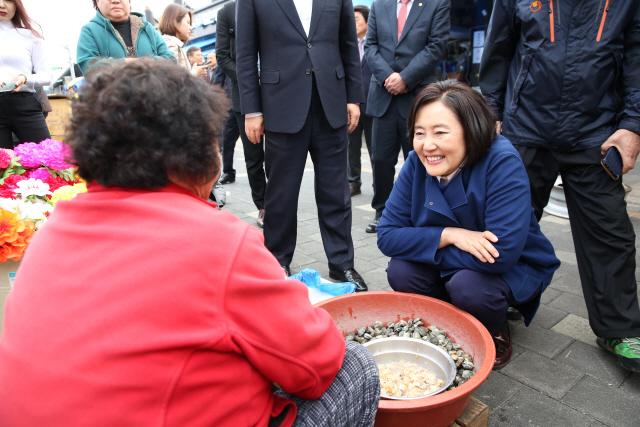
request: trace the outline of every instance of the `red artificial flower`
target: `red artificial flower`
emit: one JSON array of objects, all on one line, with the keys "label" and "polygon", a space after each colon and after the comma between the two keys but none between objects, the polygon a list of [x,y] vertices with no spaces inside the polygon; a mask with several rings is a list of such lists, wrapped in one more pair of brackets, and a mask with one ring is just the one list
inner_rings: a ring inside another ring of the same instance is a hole
[{"label": "red artificial flower", "polygon": [[11,157],[6,151],[2,150],[0,150],[0,169],[4,169],[8,167],[11,161]]},{"label": "red artificial flower", "polygon": [[26,179],[26,177],[19,175],[9,175],[4,181],[4,182],[0,187],[0,197],[5,198],[16,199],[16,194],[14,193],[14,189],[17,188],[17,183],[21,181]]}]

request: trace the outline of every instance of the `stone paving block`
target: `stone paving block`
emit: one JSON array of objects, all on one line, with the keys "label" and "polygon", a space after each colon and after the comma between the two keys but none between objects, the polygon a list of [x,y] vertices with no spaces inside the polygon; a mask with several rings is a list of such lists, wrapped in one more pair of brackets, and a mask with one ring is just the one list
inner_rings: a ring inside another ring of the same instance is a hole
[{"label": "stone paving block", "polygon": [[489,406],[490,413],[493,413],[517,392],[524,387],[522,384],[503,374],[498,371],[492,371],[485,381],[474,391],[473,396]]},{"label": "stone paving block", "polygon": [[545,305],[549,303],[559,297],[562,293],[561,291],[548,287],[547,288],[542,294],[541,299],[541,305]]},{"label": "stone paving block", "polygon": [[531,324],[542,327],[546,329],[550,329],[568,315],[566,312],[544,305],[541,305],[538,310]]},{"label": "stone paving block", "polygon": [[388,265],[390,258],[391,257],[383,256],[382,257],[374,259],[373,258],[370,262],[373,264],[377,265],[379,267],[383,267],[385,270],[388,266]]},{"label": "stone paving block", "polygon": [[[317,224],[313,224],[301,223],[297,225],[297,234],[302,235],[308,236],[317,233],[319,234],[319,229]],[[265,211],[265,215],[267,215],[266,213]]]},{"label": "stone paving block", "polygon": [[322,243],[311,239],[309,241],[304,243],[298,242],[296,243],[296,247],[295,249],[296,253],[301,252],[304,254],[309,255],[320,252],[324,252],[324,247]]},{"label": "stone paving block", "polygon": [[620,388],[620,390],[630,394],[636,395],[640,400],[640,373],[633,373],[629,375]]},{"label": "stone paving block", "polygon": [[368,261],[379,258],[383,256],[382,252],[378,249],[377,245],[373,244],[374,245],[369,245],[363,246],[358,248],[358,257]]},{"label": "stone paving block", "polygon": [[492,421],[496,421],[511,427],[586,427],[593,419],[527,387],[519,391],[501,407],[496,410],[490,417],[490,421],[489,425],[493,427]]},{"label": "stone paving block", "polygon": [[583,318],[588,318],[588,313],[585,302],[583,297],[567,293],[562,294],[556,299],[548,304],[548,306],[556,309],[570,313]]},{"label": "stone paving block", "polygon": [[583,297],[583,292],[578,270],[576,266],[565,266],[558,270],[554,276],[553,280],[547,289],[553,289]]},{"label": "stone paving block", "polygon": [[608,427],[604,424],[603,424],[596,420],[592,420],[588,425],[588,427]]},{"label": "stone paving block", "polygon": [[323,240],[322,241],[322,236],[317,227],[315,227],[316,232],[315,233],[311,233],[307,235],[308,238],[313,241],[318,242],[322,244]]},{"label": "stone paving block", "polygon": [[296,249],[290,265],[290,269],[296,269],[300,270],[304,268],[308,265],[313,263],[318,262],[318,259],[312,258]]},{"label": "stone paving block", "polygon": [[614,355],[599,348],[576,341],[553,360],[557,363],[570,366],[599,380],[605,382],[608,386],[620,387],[630,375],[631,373],[620,366],[619,365]]},{"label": "stone paving block", "polygon": [[303,222],[314,220],[317,221],[318,217],[317,213],[312,213],[298,210],[297,215],[297,220]]},{"label": "stone paving block", "polygon": [[[333,282],[334,280],[329,277],[329,268],[327,263],[325,262],[319,262],[317,261],[306,265],[304,265],[304,268],[312,268],[319,272],[322,278],[329,280]],[[301,270],[292,268],[292,273],[295,274]]]},{"label": "stone paving block", "polygon": [[[370,242],[365,239],[361,240],[353,240],[353,245],[354,249],[360,248],[361,247],[366,246],[370,244]],[[357,257],[357,254],[356,255]]]},{"label": "stone paving block", "polygon": [[640,399],[636,396],[617,389],[608,385],[589,376],[585,376],[564,398],[564,404],[590,416],[606,425],[620,427],[638,427],[640,424]]},{"label": "stone paving block", "polygon": [[577,265],[577,262],[575,253],[571,251],[562,250],[556,249],[554,246],[556,256],[563,264],[576,265]]},{"label": "stone paving block", "polygon": [[512,341],[525,348],[540,355],[551,358],[555,357],[573,342],[573,339],[564,335],[554,332],[532,324],[528,328],[523,325],[512,329]]},{"label": "stone paving block", "polygon": [[584,318],[570,314],[550,329],[554,331],[568,336],[591,346],[598,347],[595,341],[597,337],[590,328],[588,320]]},{"label": "stone paving block", "polygon": [[557,400],[561,399],[584,375],[579,371],[568,366],[559,364],[545,357],[540,356],[531,352],[527,352],[515,359],[511,361],[505,368],[501,369],[502,373]]}]

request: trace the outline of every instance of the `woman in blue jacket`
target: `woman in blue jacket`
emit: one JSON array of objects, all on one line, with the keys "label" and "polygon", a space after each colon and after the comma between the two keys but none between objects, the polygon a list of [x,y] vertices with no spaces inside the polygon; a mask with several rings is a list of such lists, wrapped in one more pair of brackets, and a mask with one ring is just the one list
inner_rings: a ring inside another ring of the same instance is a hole
[{"label": "woman in blue jacket", "polygon": [[542,233],[531,207],[529,184],[525,168],[516,150],[508,140],[496,134],[494,114],[482,95],[465,85],[454,82],[440,82],[429,85],[415,98],[408,116],[408,129],[414,148],[403,167],[388,201],[378,229],[378,246],[384,254],[391,257],[387,271],[389,283],[394,290],[425,295],[448,301],[475,316],[493,334],[497,353],[494,368],[502,368],[510,359],[512,351],[506,314],[509,306],[513,306],[523,313],[527,327],[538,308],[541,294],[550,283],[554,272],[560,264],[549,241]]},{"label": "woman in blue jacket", "polygon": [[97,15],[87,24],[82,27],[77,47],[77,61],[82,72],[86,73],[87,66],[94,60],[101,59],[133,59],[148,56],[158,59],[163,58],[176,62],[175,56],[169,49],[161,36],[150,23],[149,24],[140,13],[131,13],[130,0],[92,0]]}]

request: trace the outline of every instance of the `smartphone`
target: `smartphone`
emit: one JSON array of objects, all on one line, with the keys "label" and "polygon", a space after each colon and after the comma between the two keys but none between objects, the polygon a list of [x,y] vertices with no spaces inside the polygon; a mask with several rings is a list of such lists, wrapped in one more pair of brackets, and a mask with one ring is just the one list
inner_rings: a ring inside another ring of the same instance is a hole
[{"label": "smartphone", "polygon": [[612,147],[607,150],[601,161],[602,165],[609,175],[615,180],[619,179],[622,174],[623,164],[622,158],[617,148],[616,147]]},{"label": "smartphone", "polygon": [[16,83],[14,82],[7,82],[3,85],[5,86],[0,87],[0,92],[12,92],[14,89],[15,91]]},{"label": "smartphone", "polygon": [[201,65],[203,66],[207,66],[211,64],[212,62],[213,61],[208,61],[203,64]]}]

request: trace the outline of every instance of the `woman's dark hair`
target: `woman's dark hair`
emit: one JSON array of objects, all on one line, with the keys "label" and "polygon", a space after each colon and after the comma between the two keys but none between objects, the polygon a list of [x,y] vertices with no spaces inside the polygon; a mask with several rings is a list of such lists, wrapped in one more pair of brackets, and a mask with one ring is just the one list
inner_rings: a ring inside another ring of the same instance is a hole
[{"label": "woman's dark hair", "polygon": [[16,10],[15,14],[11,21],[15,28],[22,28],[30,30],[33,34],[35,36],[39,38],[43,38],[40,32],[39,32],[33,27],[37,25],[40,29],[42,31],[41,27],[31,19],[27,13],[25,8],[21,0],[11,0],[15,3]]},{"label": "woman's dark hair", "polygon": [[425,106],[438,101],[450,109],[457,117],[463,129],[466,148],[466,166],[470,166],[480,160],[484,154],[488,151],[496,137],[496,119],[493,111],[483,96],[477,91],[465,84],[452,80],[433,83],[424,88],[415,98],[412,104],[408,115],[407,124],[411,144],[413,144],[416,117],[419,111]]},{"label": "woman's dark hair", "polygon": [[370,11],[369,7],[368,7],[364,5],[356,5],[358,6],[354,6],[354,12],[360,12],[363,17],[365,21],[365,23],[368,23],[368,19]]},{"label": "woman's dark hair", "polygon": [[96,181],[99,185],[126,188],[151,189],[161,188],[169,184],[169,175],[192,185],[200,185],[215,179],[220,169],[218,142],[228,111],[228,100],[220,88],[190,74],[187,70],[168,61],[144,59],[128,63],[121,61],[104,61],[93,66],[72,105],[72,115],[67,141],[73,149],[73,161],[78,167],[77,173],[88,182]]},{"label": "woman's dark hair", "polygon": [[[173,4],[168,5],[164,11],[159,23],[158,29],[162,35],[166,35],[177,36],[177,25],[188,13],[193,24],[193,11],[186,8],[178,4],[173,3]],[[186,44],[187,40],[180,40]]]}]

